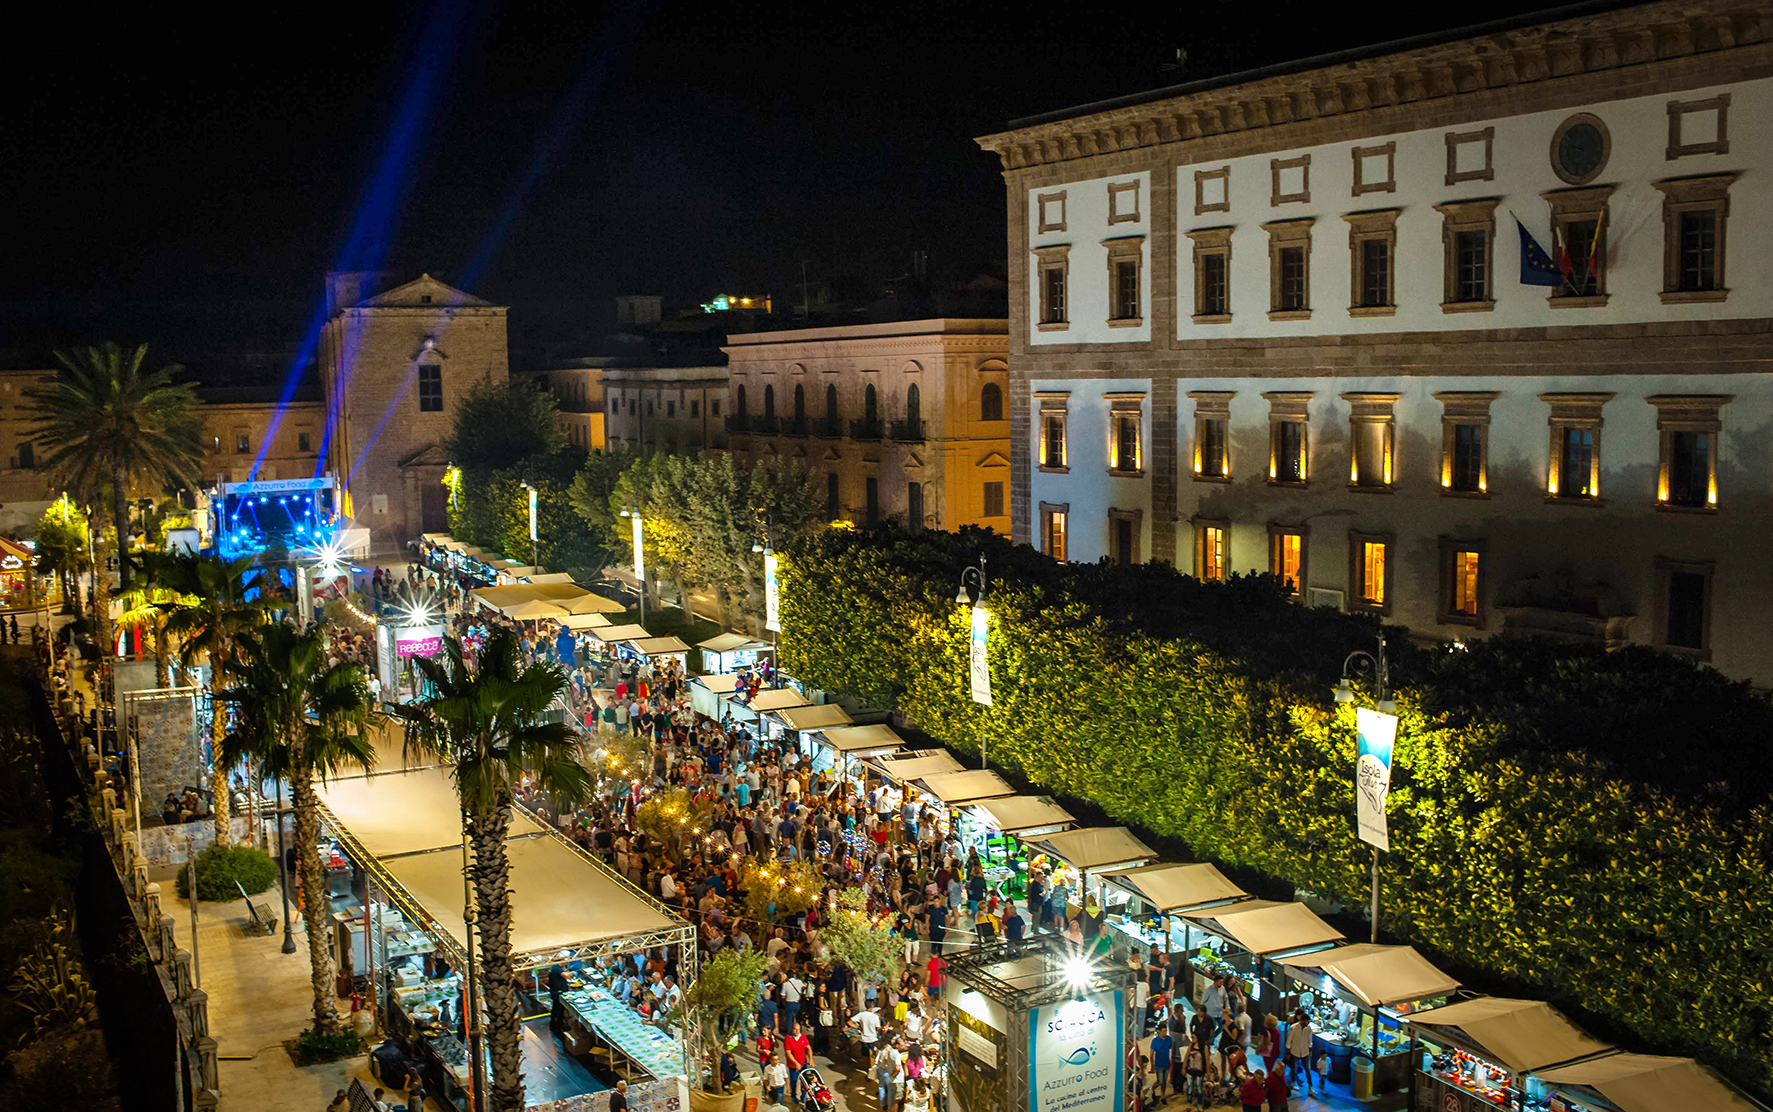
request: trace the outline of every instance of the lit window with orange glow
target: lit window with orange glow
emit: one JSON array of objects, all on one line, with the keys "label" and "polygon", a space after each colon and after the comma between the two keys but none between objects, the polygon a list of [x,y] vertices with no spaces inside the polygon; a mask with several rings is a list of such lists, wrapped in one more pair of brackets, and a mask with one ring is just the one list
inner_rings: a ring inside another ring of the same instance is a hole
[{"label": "lit window with orange glow", "polygon": [[1308,406],[1313,395],[1309,392],[1277,391],[1262,394],[1270,404],[1270,441],[1269,482],[1281,485],[1304,485],[1307,481],[1308,442],[1307,437]]},{"label": "lit window with orange glow", "polygon": [[1116,392],[1104,395],[1110,406],[1108,457],[1108,470],[1115,475],[1134,476],[1142,474],[1143,467],[1142,420],[1145,394],[1141,392]]},{"label": "lit window with orange glow", "polygon": [[1718,503],[1718,455],[1721,426],[1720,409],[1733,397],[1725,395],[1700,395],[1678,396],[1658,395],[1646,399],[1657,406],[1660,453],[1657,486],[1658,509],[1705,512],[1716,510]]},{"label": "lit window with orange glow", "polygon": [[1378,613],[1388,612],[1392,593],[1391,582],[1390,549],[1395,540],[1392,535],[1351,532],[1349,536],[1351,605],[1355,609]]},{"label": "lit window with orange glow", "polygon": [[1282,581],[1291,594],[1298,596],[1301,592],[1305,569],[1305,537],[1302,529],[1270,526],[1270,573]]},{"label": "lit window with orange glow", "polygon": [[1228,523],[1221,521],[1197,521],[1196,526],[1196,577],[1206,581],[1223,581],[1227,575]]}]

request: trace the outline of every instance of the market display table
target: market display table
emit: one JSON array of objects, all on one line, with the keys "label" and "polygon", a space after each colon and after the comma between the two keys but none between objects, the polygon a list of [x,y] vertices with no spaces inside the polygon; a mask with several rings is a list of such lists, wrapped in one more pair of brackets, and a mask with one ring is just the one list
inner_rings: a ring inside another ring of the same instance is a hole
[{"label": "market display table", "polygon": [[610,1047],[655,1078],[662,1079],[686,1075],[682,1050],[677,1041],[661,1029],[642,1021],[639,1016],[601,987],[588,986],[561,992],[561,1000],[583,1024],[604,1040]]},{"label": "market display table", "polygon": [[1413,1075],[1413,1098],[1410,1106],[1416,1112],[1485,1112],[1506,1107],[1500,1091],[1479,1092],[1431,1072],[1416,1070]]},{"label": "market display table", "polygon": [[1357,1056],[1366,1058],[1373,1062],[1373,1084],[1375,1093],[1385,1093],[1403,1089],[1409,1084],[1411,1067],[1407,1043],[1403,1048],[1387,1053],[1382,1042],[1381,1052],[1375,1059],[1370,1042],[1355,1044],[1345,1041],[1334,1034],[1326,1035],[1322,1032],[1313,1035],[1314,1059],[1316,1054],[1326,1055],[1330,1058],[1329,1080],[1341,1084],[1352,1084],[1353,1078],[1352,1059]]}]

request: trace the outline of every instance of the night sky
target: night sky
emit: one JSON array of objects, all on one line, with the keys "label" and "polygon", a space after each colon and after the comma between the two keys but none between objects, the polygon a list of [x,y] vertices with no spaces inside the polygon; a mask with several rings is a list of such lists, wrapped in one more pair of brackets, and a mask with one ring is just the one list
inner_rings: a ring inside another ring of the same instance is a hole
[{"label": "night sky", "polygon": [[[154,341],[167,359],[296,343],[311,320],[326,269],[380,263],[404,279],[424,270],[510,307],[516,345],[604,332],[615,294],[661,293],[669,305],[694,304],[717,292],[771,293],[781,308],[799,300],[800,275],[878,283],[906,270],[913,250],[925,250],[938,280],[1003,272],[1005,201],[998,163],[972,142],[1017,117],[1449,25],[1436,9],[1356,25],[1341,4],[1277,9],[1220,2],[1173,5],[1164,17],[1137,3],[1133,30],[1116,30],[1107,5],[953,4],[934,8],[661,4],[611,9],[568,3],[323,6],[171,25],[151,6],[103,17],[79,6],[14,58],[37,58],[7,72],[1,190],[9,225],[0,274],[0,355],[11,365],[41,363],[51,346],[107,339]],[[1547,5],[1514,3],[1484,9],[1487,19]],[[1180,46],[1190,56],[1183,70],[1165,69]]]}]

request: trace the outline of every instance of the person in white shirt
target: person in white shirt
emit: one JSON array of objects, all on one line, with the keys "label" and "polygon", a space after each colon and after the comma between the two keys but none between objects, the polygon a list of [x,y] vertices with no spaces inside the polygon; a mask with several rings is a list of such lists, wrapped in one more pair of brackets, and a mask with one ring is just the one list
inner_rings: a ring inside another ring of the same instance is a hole
[{"label": "person in white shirt", "polygon": [[660,900],[671,905],[676,900],[678,892],[675,880],[671,872],[665,871],[659,877]]},{"label": "person in white shirt", "polygon": [[785,1062],[779,1057],[773,1057],[764,1067],[764,1084],[767,1091],[769,1103],[780,1106],[787,1081],[787,1072]]}]

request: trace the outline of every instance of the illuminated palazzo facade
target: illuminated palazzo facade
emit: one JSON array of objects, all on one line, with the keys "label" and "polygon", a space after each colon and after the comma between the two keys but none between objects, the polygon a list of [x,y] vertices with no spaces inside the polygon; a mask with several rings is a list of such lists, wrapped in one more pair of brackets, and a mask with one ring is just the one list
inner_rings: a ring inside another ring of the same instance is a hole
[{"label": "illuminated palazzo facade", "polygon": [[1773,683],[1773,587],[1764,540],[1773,497],[1773,128],[1773,6],[1721,0],[1657,5],[1375,48],[1276,72],[1216,79],[1026,120],[978,142],[1002,159],[1008,199],[1011,528],[1014,536],[1064,560],[1168,561],[1200,577],[1272,571],[1305,603],[1375,613],[1429,638],[1456,639],[1515,629],[1692,654],[1737,677]]}]

